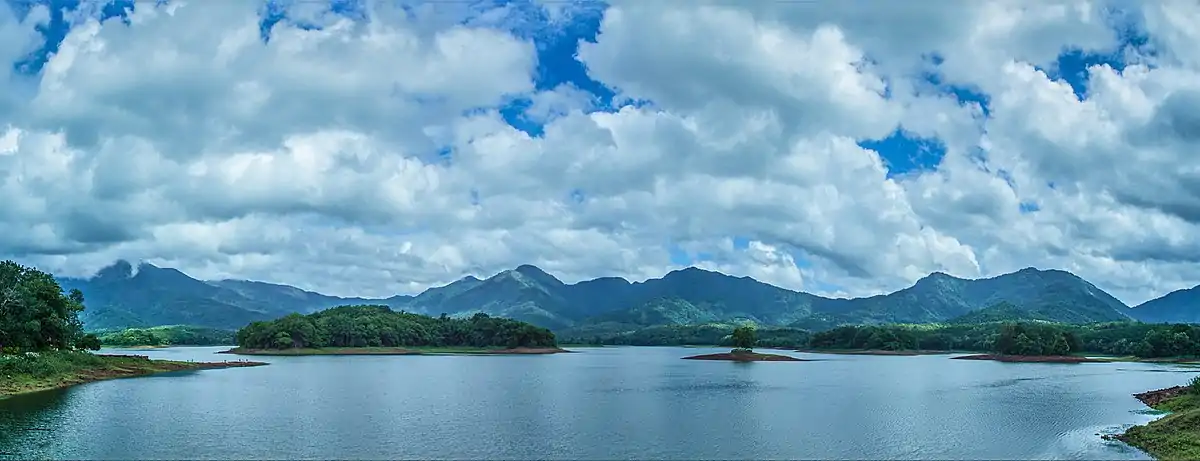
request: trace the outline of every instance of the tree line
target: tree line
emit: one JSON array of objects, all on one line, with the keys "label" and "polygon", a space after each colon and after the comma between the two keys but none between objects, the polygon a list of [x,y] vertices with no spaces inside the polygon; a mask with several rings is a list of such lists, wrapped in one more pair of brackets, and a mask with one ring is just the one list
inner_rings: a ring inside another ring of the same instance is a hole
[{"label": "tree line", "polygon": [[[824,350],[908,350],[988,352],[1011,355],[1060,355],[1084,353],[1151,358],[1188,356],[1200,358],[1200,325],[1184,324],[1152,324],[1136,322],[1115,322],[1088,324],[1064,324],[1040,321],[999,321],[984,323],[849,325],[813,333],[803,329],[758,327],[756,346]],[[569,338],[564,342],[583,344],[656,346],[679,345],[705,345],[732,346],[734,325],[677,325],[657,326],[612,334]]]},{"label": "tree line", "polygon": [[77,316],[84,310],[83,294],[77,288],[65,293],[51,274],[7,260],[0,262],[0,353],[11,354],[15,353],[82,349],[95,350],[101,347],[96,335],[84,333],[82,323]]},{"label": "tree line", "polygon": [[[562,343],[571,344],[650,346],[673,346],[700,345],[735,346],[732,335],[736,326],[728,324],[707,324],[705,325],[660,325],[614,334],[595,334],[588,336],[575,336],[563,339]],[[788,348],[806,344],[811,334],[806,329],[757,327],[755,331],[756,338],[755,345],[762,347],[775,347]]]},{"label": "tree line", "polygon": [[176,325],[145,328],[133,328],[99,333],[99,339],[102,345],[127,347],[132,346],[170,346],[174,345],[201,346],[229,345],[235,344],[234,331],[202,327]]},{"label": "tree line", "polygon": [[550,330],[515,320],[495,317],[480,313],[468,318],[437,317],[393,311],[386,306],[368,305],[354,305],[333,308],[307,315],[291,314],[275,320],[254,322],[235,333],[238,346],[250,349],[270,349],[344,347],[502,347],[508,348],[529,347],[556,347],[555,336]]},{"label": "tree line", "polygon": [[1114,322],[1078,325],[1043,322],[995,322],[982,324],[932,325],[897,325],[845,326],[813,334],[808,347],[816,349],[876,349],[881,350],[984,351],[1013,355],[1063,355],[1075,353],[1087,353],[1148,358],[1200,356],[1200,325],[1182,324],[1151,324],[1136,322]]}]

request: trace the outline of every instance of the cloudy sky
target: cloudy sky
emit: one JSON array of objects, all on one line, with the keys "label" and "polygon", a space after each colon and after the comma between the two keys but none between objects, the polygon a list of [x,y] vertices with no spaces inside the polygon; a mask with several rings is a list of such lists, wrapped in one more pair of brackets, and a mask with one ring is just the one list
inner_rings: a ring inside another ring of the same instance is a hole
[{"label": "cloudy sky", "polygon": [[572,1],[276,1],[224,0],[145,2],[0,0],[0,94],[0,255],[64,275],[85,276],[120,258],[178,268],[196,277],[261,279],[344,296],[411,293],[470,274],[485,276],[526,262],[569,281],[612,275],[644,280],[692,264],[825,295],[858,296],[899,289],[935,270],[973,279],[1033,267],[1071,270],[1131,304],[1200,282],[1200,5],[1195,1],[618,0],[607,3]]}]

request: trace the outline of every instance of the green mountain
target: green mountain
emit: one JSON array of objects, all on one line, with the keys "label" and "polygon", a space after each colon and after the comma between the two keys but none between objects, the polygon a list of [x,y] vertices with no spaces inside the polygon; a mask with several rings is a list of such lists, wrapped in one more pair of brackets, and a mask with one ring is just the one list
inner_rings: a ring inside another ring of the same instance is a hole
[{"label": "green mountain", "polygon": [[1200,323],[1200,285],[1192,288],[1177,290],[1161,297],[1145,302],[1131,309],[1131,316],[1140,321],[1150,323]]},{"label": "green mountain", "polygon": [[118,261],[90,278],[58,278],[65,291],[76,287],[84,293],[86,309],[80,317],[88,330],[101,330],[168,325],[186,325],[224,329],[235,329],[257,320],[269,320],[293,312],[310,312],[337,305],[370,302],[376,304],[398,304],[391,297],[387,300],[369,300],[333,297],[305,291],[293,287],[258,282],[234,281],[207,282],[194,279],[177,270],[143,263],[135,266],[126,261]]},{"label": "green mountain", "polygon": [[1069,323],[1081,323],[1130,320],[1128,306],[1092,284],[1066,271],[1027,268],[1016,272],[984,279],[964,279],[937,272],[918,280],[913,286],[890,294],[824,304],[818,311],[845,323],[921,323],[942,322],[1002,303],[1007,303],[1031,316],[1040,316],[1047,320]]},{"label": "green mountain", "polygon": [[533,265],[523,265],[485,279],[469,276],[445,286],[432,288],[416,296],[396,296],[385,299],[339,298],[283,285],[240,280],[198,281],[176,270],[144,264],[135,267],[122,260],[89,279],[61,279],[63,287],[83,290],[88,308],[82,317],[89,329],[177,325],[238,328],[254,320],[269,320],[293,312],[308,313],[334,306],[350,304],[381,304],[400,310],[429,315],[469,316],[477,312],[528,322],[577,337],[625,332],[653,326],[752,323],[764,325],[821,330],[845,324],[946,322],[978,311],[980,318],[999,315],[1073,323],[1129,320],[1129,308],[1097,287],[1066,271],[1029,269],[986,279],[968,280],[934,272],[912,286],[887,295],[850,299],[833,299],[776,287],[747,277],[736,277],[696,268],[678,269],[658,278],[635,283],[611,276],[568,285]]}]

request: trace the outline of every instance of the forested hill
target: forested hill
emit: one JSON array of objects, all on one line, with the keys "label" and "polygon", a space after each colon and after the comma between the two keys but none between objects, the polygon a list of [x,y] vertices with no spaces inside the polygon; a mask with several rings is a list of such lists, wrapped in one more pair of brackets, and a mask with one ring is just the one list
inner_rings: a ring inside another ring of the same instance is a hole
[{"label": "forested hill", "polygon": [[1021,319],[1079,323],[1129,320],[1133,310],[1092,284],[1066,271],[1029,269],[985,279],[963,279],[940,273],[931,274],[905,289],[890,294],[856,299],[832,299],[769,285],[747,277],[736,277],[696,268],[677,269],[659,278],[636,283],[612,276],[568,284],[532,265],[523,265],[483,279],[468,276],[445,286],[431,288],[415,296],[396,296],[380,300],[332,297],[284,285],[234,280],[211,282],[196,280],[175,269],[120,262],[89,279],[61,279],[63,286],[81,289],[90,302],[83,319],[88,329],[177,325],[193,325],[235,330],[253,321],[274,319],[293,312],[304,314],[331,307],[352,304],[386,305],[396,310],[436,316],[468,317],[478,312],[524,321],[578,338],[656,326],[748,322],[770,326],[823,330],[846,324],[916,323],[945,322],[998,305],[1005,305],[1003,315]]},{"label": "forested hill", "polygon": [[556,346],[555,334],[546,329],[510,319],[492,317],[481,313],[468,318],[435,317],[389,310],[387,306],[359,305],[338,307],[307,315],[291,314],[276,320],[254,322],[237,332],[236,339],[239,347],[250,349],[271,349],[345,347],[464,347],[543,348]]},{"label": "forested hill", "polygon": [[1131,309],[1132,315],[1139,320],[1146,322],[1163,323],[1200,323],[1200,285],[1192,288],[1175,291],[1161,297],[1146,302]]}]

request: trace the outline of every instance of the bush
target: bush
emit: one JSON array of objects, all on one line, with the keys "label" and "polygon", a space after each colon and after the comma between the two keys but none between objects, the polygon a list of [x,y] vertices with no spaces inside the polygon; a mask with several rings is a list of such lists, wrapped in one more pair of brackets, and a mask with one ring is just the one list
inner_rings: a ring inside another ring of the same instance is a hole
[{"label": "bush", "polygon": [[39,353],[29,353],[22,355],[12,355],[0,357],[0,376],[19,375],[26,375],[38,378],[44,378],[73,372],[81,368],[98,366],[103,364],[103,359],[90,353],[82,352],[56,351],[50,351]]},{"label": "bush", "polygon": [[1190,380],[1189,385],[1189,393],[1200,395],[1200,376],[1195,376]]}]

